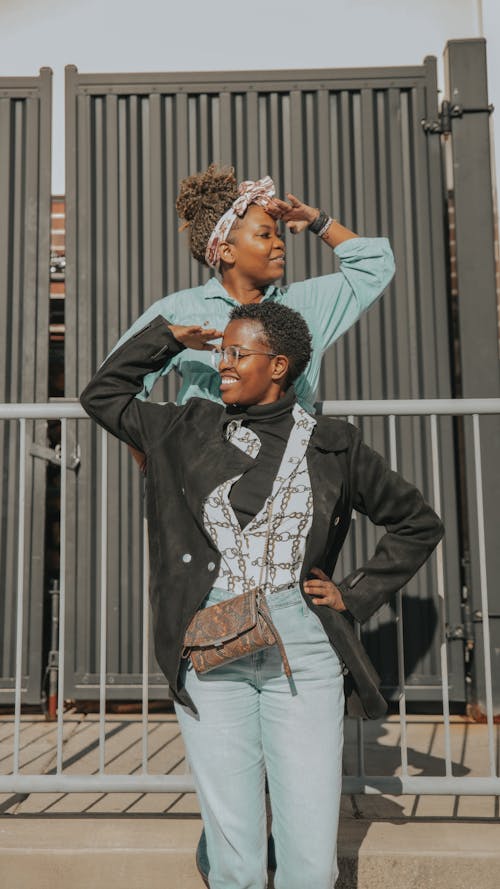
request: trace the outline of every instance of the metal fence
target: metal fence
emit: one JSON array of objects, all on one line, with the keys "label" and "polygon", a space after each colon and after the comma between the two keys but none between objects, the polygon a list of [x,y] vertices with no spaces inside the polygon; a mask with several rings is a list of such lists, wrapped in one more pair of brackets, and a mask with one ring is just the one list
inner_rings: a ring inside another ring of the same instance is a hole
[{"label": "metal fence", "polygon": [[[174,203],[180,179],[214,161],[233,164],[240,179],[271,173],[279,192],[293,191],[311,204],[325,206],[362,236],[388,235],[395,251],[397,273],[386,295],[324,357],[319,398],[399,398],[452,397],[443,212],[443,183],[440,142],[425,132],[420,120],[437,116],[436,60],[428,57],[422,66],[288,71],[109,74],[79,73],[73,65],[67,68],[67,224],[66,395],[76,397],[120,335],[158,297],[204,281],[209,273],[190,257],[185,236],[179,235]],[[78,476],[67,480],[72,516],[68,529],[68,577],[77,574],[85,592],[80,596],[69,586],[68,630],[75,654],[73,674],[66,676],[74,698],[97,695],[98,652],[96,648],[99,570],[95,555],[99,549],[102,529],[97,493],[102,470],[96,433],[77,423],[69,425],[70,450],[78,443],[86,454]],[[135,545],[140,536],[141,481],[127,454],[112,442],[108,470],[113,477],[108,506],[115,518],[108,532],[110,595],[122,621],[114,623],[107,651],[115,698],[140,694],[140,650],[130,643],[138,618],[137,603],[143,567]],[[416,638],[428,638],[425,650],[411,652],[415,679],[408,694],[430,701],[439,693],[439,653],[427,631],[432,609],[418,606],[427,599],[424,574],[412,586],[409,598]],[[449,528],[445,570],[457,625],[460,621],[460,577],[455,454],[451,422],[440,424],[441,446],[450,455],[445,464],[444,506]],[[289,281],[332,272],[337,267],[334,252],[312,239],[287,237]],[[431,473],[431,457],[417,420],[402,424],[400,464],[403,470],[422,482]],[[386,615],[379,633],[374,625],[370,647],[390,695],[398,681],[383,638],[395,634]],[[452,645],[450,655],[454,700],[465,700],[461,648]],[[379,423],[366,420],[375,445],[384,446],[384,433]],[[176,381],[170,374],[164,395],[174,397]]]},{"label": "metal fence", "polygon": [[[149,621],[146,529],[142,518],[143,533],[134,546],[144,552],[140,617],[134,629],[142,654],[142,774],[107,774],[105,764],[106,702],[111,687],[107,670],[108,645],[112,624],[120,619],[115,609],[109,610],[108,540],[107,529],[115,517],[109,512],[111,476],[108,472],[110,440],[105,432],[98,430],[101,471],[97,493],[100,515],[100,544],[95,556],[99,568],[97,646],[99,665],[99,767],[95,773],[80,775],[66,773],[64,765],[64,709],[67,664],[72,655],[72,638],[67,635],[68,604],[67,527],[70,518],[67,491],[69,453],[68,424],[74,420],[89,423],[81,407],[76,404],[0,405],[0,420],[19,424],[18,499],[20,504],[17,529],[16,652],[13,768],[11,774],[0,775],[0,791],[16,793],[89,791],[186,792],[194,790],[190,775],[160,775],[148,773],[148,708],[150,695]],[[354,402],[323,402],[322,412],[347,417],[360,424],[370,418],[380,419],[386,430],[384,454],[392,468],[400,468],[401,444],[401,424],[407,420],[418,420],[427,436],[431,458],[431,474],[419,485],[439,514],[443,512],[445,476],[443,470],[449,455],[441,447],[440,425],[458,419],[465,423],[472,437],[475,504],[478,519],[474,541],[481,568],[481,601],[482,621],[476,625],[482,644],[488,747],[485,757],[485,777],[461,777],[453,774],[450,733],[450,592],[447,588],[445,566],[447,539],[440,545],[425,569],[429,595],[435,604],[440,676],[439,697],[441,702],[445,749],[442,777],[409,774],[406,707],[408,692],[406,661],[408,654],[405,627],[404,591],[396,597],[396,653],[401,745],[401,775],[391,777],[364,774],[364,723],[358,721],[358,774],[344,777],[344,791],[349,793],[500,794],[500,781],[496,769],[497,755],[494,732],[494,700],[500,677],[492,667],[486,563],[486,534],[483,499],[489,481],[483,474],[481,452],[482,427],[492,415],[500,415],[500,399],[428,400]],[[20,766],[21,699],[25,601],[24,564],[26,557],[26,509],[27,423],[36,420],[61,420],[61,537],[58,688],[56,765],[52,774],[26,774]],[[365,532],[361,515],[354,521],[347,550],[355,551]],[[79,580],[76,575],[69,580],[78,591]]]},{"label": "metal fence", "polygon": [[[450,41],[445,54],[447,115],[437,107],[436,60],[401,68],[163,74],[81,74],[71,65],[67,71],[67,225],[66,395],[75,397],[122,331],[155,297],[203,281],[206,273],[192,260],[178,233],[174,205],[179,179],[213,160],[235,164],[239,178],[271,172],[281,192],[291,188],[313,204],[323,204],[363,235],[389,234],[395,250],[398,274],[385,297],[324,357],[320,398],[415,398],[500,395],[497,342],[485,47],[482,40]],[[144,656],[136,630],[142,619],[140,595],[145,567],[142,541],[142,479],[115,440],[102,452],[99,433],[84,420],[66,418],[66,452],[71,471],[65,478],[68,507],[65,524],[67,694],[81,699],[99,695],[100,584],[103,570],[108,583],[107,694],[115,698],[141,697]],[[47,401],[48,249],[50,173],[50,71],[43,68],[39,78],[0,78],[0,336],[5,372],[0,378],[0,400],[7,402]],[[474,543],[479,518],[476,510],[473,430],[471,424],[441,416],[436,424],[442,476],[442,509],[448,532],[443,558],[447,604],[450,701],[466,702],[471,686],[479,711],[486,711],[486,680],[480,659],[483,574],[489,583],[493,615],[499,613],[497,531],[494,520],[500,495],[499,417],[482,419],[481,461],[489,482],[485,491],[486,568]],[[48,574],[44,548],[47,439],[46,421],[25,419],[26,489],[22,703],[38,703],[47,644],[41,626],[48,630]],[[18,511],[19,427],[13,423],[0,429],[2,472],[0,479],[0,703],[14,700],[16,660],[15,607]],[[403,625],[413,627],[404,639],[407,699],[433,702],[441,697],[440,654],[432,575],[426,567],[408,587],[402,602]],[[398,420],[398,466],[424,489],[434,473],[428,430],[421,415]],[[397,697],[399,678],[393,657],[398,631],[394,613],[388,608],[371,622],[363,635],[389,698]],[[450,153],[457,212],[456,239],[458,298],[449,312],[444,216],[443,142]],[[289,271],[293,279],[333,271],[336,259],[317,240],[304,238],[289,243]],[[343,557],[341,568],[373,546],[377,533],[359,521]],[[389,427],[381,418],[363,417],[362,432],[377,449],[389,451]],[[149,684],[157,697],[165,693],[163,680],[149,651]],[[103,474],[108,474],[108,525],[104,519],[100,497]],[[500,663],[500,620],[492,617],[493,652]],[[464,672],[464,637],[476,653]],[[99,556],[105,533],[108,550],[104,569]],[[168,379],[168,396],[174,395],[175,381]]]},{"label": "metal fence", "polygon": [[[0,401],[5,402],[48,401],[50,184],[51,158],[51,70],[44,67],[38,77],[0,78]],[[23,528],[27,544],[27,556],[22,566],[25,587],[29,592],[26,603],[22,674],[23,697],[26,702],[38,703],[43,662],[42,647],[44,572],[46,463],[38,457],[46,443],[45,423],[28,421],[25,425],[26,438],[21,444],[39,455],[25,464],[26,484],[24,494],[29,520]],[[14,602],[13,595],[16,585],[17,528],[20,514],[15,481],[19,471],[19,429],[7,428],[2,424],[0,431],[0,657],[0,702],[13,699],[15,661]]]}]

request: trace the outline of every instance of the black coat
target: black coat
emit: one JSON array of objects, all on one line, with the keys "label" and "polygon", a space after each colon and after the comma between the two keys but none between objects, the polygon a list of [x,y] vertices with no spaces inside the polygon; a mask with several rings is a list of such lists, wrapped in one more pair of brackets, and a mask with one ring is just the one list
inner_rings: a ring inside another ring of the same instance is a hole
[{"label": "black coat", "polygon": [[[218,577],[220,555],[205,530],[202,518],[203,501],[221,482],[244,472],[254,461],[224,437],[224,426],[228,419],[223,405],[195,397],[182,406],[144,402],[136,398],[146,373],[162,368],[167,357],[184,348],[173,337],[165,320],[160,316],[110,355],[83,392],[81,402],[88,414],[107,430],[147,455],[146,496],[150,554],[150,594],[153,613],[156,657],[176,699],[194,709],[193,703],[178,681],[185,629]],[[305,594],[306,603],[319,617],[331,642],[349,670],[348,694],[353,705],[361,701],[361,712],[375,718],[385,713],[386,705],[378,689],[379,679],[353,628],[353,619],[362,623],[407,582],[428,557],[444,533],[441,521],[415,488],[389,468],[381,456],[362,443],[358,430],[344,421],[318,416],[306,453],[313,496],[313,521],[307,541],[301,583],[315,565],[331,576],[349,528],[353,508],[367,515],[375,524],[387,527],[371,559],[339,583],[349,614],[313,604]]]}]

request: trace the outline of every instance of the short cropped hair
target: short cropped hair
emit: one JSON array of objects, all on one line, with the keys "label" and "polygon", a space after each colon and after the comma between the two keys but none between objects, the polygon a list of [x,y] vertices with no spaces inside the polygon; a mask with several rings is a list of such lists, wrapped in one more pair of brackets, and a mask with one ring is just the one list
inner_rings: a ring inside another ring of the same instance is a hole
[{"label": "short cropped hair", "polygon": [[286,356],[289,361],[289,370],[287,378],[287,385],[293,383],[305,369],[311,357],[312,345],[312,339],[307,323],[301,315],[289,307],[279,303],[267,301],[262,303],[241,305],[233,309],[230,315],[230,321],[237,320],[247,320],[257,322],[261,325],[265,342],[274,353]]}]

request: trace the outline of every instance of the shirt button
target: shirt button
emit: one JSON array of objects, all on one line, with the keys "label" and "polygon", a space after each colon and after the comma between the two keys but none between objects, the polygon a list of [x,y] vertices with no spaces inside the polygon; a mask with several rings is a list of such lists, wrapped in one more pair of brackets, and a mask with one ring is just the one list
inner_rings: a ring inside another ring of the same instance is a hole
[{"label": "shirt button", "polygon": [[187,564],[191,562],[192,558],[191,554],[187,553],[185,553],[182,557],[182,561]]},{"label": "shirt button", "polygon": [[214,562],[209,562],[207,566],[209,571],[213,571],[215,568],[216,567]]},{"label": "shirt button", "polygon": [[339,524],[340,518],[339,516],[336,516],[334,520],[334,526],[337,526]]}]

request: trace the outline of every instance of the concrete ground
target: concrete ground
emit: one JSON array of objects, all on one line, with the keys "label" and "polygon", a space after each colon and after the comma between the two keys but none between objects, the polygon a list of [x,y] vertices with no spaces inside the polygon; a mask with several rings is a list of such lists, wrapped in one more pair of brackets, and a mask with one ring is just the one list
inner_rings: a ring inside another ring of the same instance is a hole
[{"label": "concrete ground", "polygon": [[[202,885],[194,864],[194,852],[202,827],[195,794],[54,793],[22,795],[0,794],[0,889],[146,889],[201,889]],[[499,799],[494,797],[416,796],[359,796],[343,796],[339,841],[340,878],[336,889],[438,889],[500,889],[500,838]],[[106,719],[106,772],[110,774],[137,774],[142,768],[142,728],[140,715],[108,715]],[[65,714],[64,769],[70,774],[93,774],[99,769],[98,716],[70,711]],[[444,775],[444,733],[438,717],[410,716],[407,721],[409,774]],[[186,772],[183,744],[174,713],[150,714],[148,726],[148,770],[154,774],[177,774]],[[451,733],[454,776],[488,775],[487,727],[453,716]],[[400,774],[399,721],[395,716],[385,721],[365,723],[365,773],[375,775]],[[39,716],[23,716],[21,734],[21,771],[26,774],[47,774],[54,769],[56,727]],[[0,717],[0,773],[7,774],[12,770],[13,717]],[[356,723],[346,721],[345,774],[357,773]],[[495,741],[499,754],[498,726]]]}]

